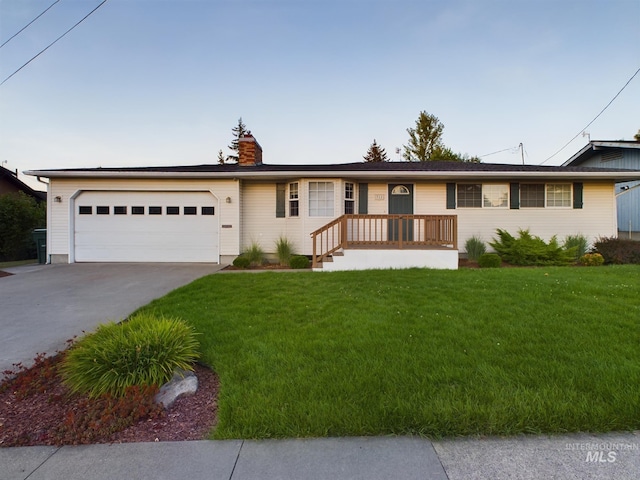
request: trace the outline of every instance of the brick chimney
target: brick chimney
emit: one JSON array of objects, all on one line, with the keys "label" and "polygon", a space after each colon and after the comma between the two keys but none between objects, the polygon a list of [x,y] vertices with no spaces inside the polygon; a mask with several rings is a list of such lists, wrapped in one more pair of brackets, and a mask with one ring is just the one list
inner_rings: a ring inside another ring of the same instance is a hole
[{"label": "brick chimney", "polygon": [[243,137],[238,139],[239,153],[239,157],[238,164],[241,166],[254,166],[262,164],[262,149],[254,137],[249,132]]}]

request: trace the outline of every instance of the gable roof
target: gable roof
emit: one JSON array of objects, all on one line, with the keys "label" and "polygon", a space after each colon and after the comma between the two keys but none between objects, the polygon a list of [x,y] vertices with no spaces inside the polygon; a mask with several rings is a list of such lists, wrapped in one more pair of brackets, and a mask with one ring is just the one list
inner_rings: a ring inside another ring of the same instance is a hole
[{"label": "gable roof", "polygon": [[251,166],[208,164],[202,165],[178,166],[87,168],[44,170],[26,171],[25,174],[51,178],[213,178],[225,179],[232,178],[273,180],[302,177],[328,178],[335,177],[352,177],[360,179],[373,179],[458,180],[492,180],[519,179],[540,180],[552,178],[604,180],[617,181],[640,179],[640,171],[634,170],[591,168],[572,166],[548,166],[455,162],[359,162],[357,163],[302,165],[289,165],[263,164]]},{"label": "gable roof", "polygon": [[21,191],[39,201],[46,201],[47,197],[47,193],[42,191],[35,190],[17,178],[17,170],[15,172],[0,166],[0,182],[5,182],[13,187],[15,187],[7,192],[2,192],[0,187],[0,194],[16,191]]},{"label": "gable roof", "polygon": [[587,145],[580,150],[565,162],[564,162],[562,166],[578,166],[584,163],[594,156],[607,150],[618,150],[622,149],[635,150],[640,150],[640,142],[636,141],[590,141]]}]

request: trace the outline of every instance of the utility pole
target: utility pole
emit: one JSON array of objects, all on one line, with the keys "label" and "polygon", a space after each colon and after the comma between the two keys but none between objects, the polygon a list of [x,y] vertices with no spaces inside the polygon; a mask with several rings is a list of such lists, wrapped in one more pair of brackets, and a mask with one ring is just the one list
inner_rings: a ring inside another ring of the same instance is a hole
[{"label": "utility pole", "polygon": [[522,162],[523,166],[525,164],[524,155],[524,150],[523,143],[519,143],[519,147],[521,154]]}]

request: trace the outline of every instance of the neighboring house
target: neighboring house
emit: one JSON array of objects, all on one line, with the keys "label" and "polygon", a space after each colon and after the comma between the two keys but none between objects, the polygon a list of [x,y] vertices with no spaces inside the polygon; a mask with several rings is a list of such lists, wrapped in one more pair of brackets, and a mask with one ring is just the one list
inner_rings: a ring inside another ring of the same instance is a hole
[{"label": "neighboring house", "polygon": [[9,170],[3,167],[0,167],[0,196],[9,193],[16,193],[21,191],[26,194],[36,199],[38,202],[46,200],[47,193],[45,192],[35,190],[23,182],[18,177],[18,172]]},{"label": "neighboring house", "polygon": [[261,147],[253,137],[240,138],[240,162],[236,165],[221,165],[43,170],[25,173],[49,178],[48,226],[48,253],[51,263],[84,262],[230,262],[255,241],[267,252],[275,252],[275,241],[284,236],[295,246],[296,253],[313,256],[314,264],[329,269],[422,266],[457,268],[458,249],[463,250],[465,241],[474,234],[489,242],[499,227],[515,233],[520,228],[547,239],[556,234],[561,241],[567,234],[584,234],[590,239],[617,234],[615,182],[640,180],[640,172],[588,168],[446,162],[396,162],[319,165],[263,165]]},{"label": "neighboring house", "polygon": [[[563,166],[574,166],[610,169],[615,168],[640,170],[640,141],[590,141],[587,145],[569,159]],[[618,227],[620,231],[625,233],[634,232],[636,236],[640,235],[640,180],[622,182],[616,183],[617,211]]]}]

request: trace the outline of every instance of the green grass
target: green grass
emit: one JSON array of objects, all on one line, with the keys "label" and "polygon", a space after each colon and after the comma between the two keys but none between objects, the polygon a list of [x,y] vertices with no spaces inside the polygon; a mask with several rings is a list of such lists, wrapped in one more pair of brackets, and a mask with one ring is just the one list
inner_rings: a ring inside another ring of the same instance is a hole
[{"label": "green grass", "polygon": [[627,430],[640,428],[640,266],[616,266],[592,268],[559,267],[446,271],[419,270],[207,276],[144,307],[164,315],[182,317],[197,329],[204,359],[220,375],[219,422],[213,438],[250,438],[396,434],[412,433],[433,437],[480,434],[505,435],[523,433]]}]

